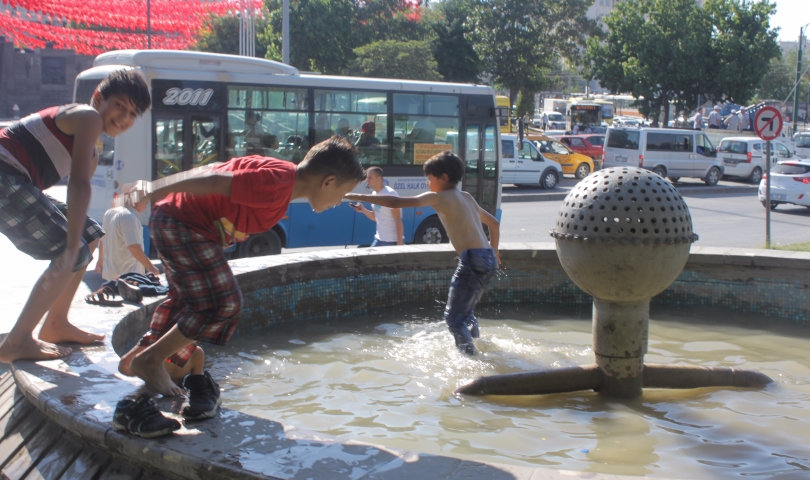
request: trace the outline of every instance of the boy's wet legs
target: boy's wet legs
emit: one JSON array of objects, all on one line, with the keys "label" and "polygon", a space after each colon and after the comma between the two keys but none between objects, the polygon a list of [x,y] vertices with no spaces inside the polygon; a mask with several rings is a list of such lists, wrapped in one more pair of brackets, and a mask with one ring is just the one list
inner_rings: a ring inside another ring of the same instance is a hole
[{"label": "boy's wet legs", "polygon": [[491,249],[482,249],[462,252],[458,266],[452,280],[444,317],[450,331],[453,334],[456,346],[464,353],[474,355],[475,351],[472,339],[480,336],[477,320],[474,315],[474,308],[480,300],[487,285],[497,270],[497,261]]},{"label": "boy's wet legs", "polygon": [[189,345],[195,341],[184,336],[175,324],[169,331],[154,343],[148,346],[133,359],[130,367],[131,373],[142,379],[146,384],[147,388],[163,395],[172,396],[183,395],[183,389],[174,383],[169,373],[164,366],[167,359],[178,351]]}]

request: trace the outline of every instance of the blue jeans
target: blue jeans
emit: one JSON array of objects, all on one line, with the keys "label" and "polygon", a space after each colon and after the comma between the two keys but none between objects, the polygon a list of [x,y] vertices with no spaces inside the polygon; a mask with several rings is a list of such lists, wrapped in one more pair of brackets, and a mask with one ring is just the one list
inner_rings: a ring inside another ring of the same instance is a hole
[{"label": "blue jeans", "polygon": [[392,241],[384,241],[380,240],[375,237],[374,241],[373,242],[370,246],[370,247],[381,246],[391,246],[398,245],[396,241],[390,242]]},{"label": "blue jeans", "polygon": [[472,339],[479,337],[479,330],[477,320],[474,314],[474,308],[480,300],[487,286],[498,270],[498,263],[493,249],[489,248],[482,249],[471,249],[465,250],[460,254],[458,266],[452,278],[448,299],[444,314],[444,318],[459,350],[470,355],[475,355],[475,350]]},{"label": "blue jeans", "polygon": [[129,272],[121,275],[117,279],[106,282],[103,286],[111,288],[116,294],[119,294],[117,283],[119,279],[122,281],[129,279],[135,280],[138,282],[138,286],[144,296],[158,296],[168,294],[168,287],[160,283],[159,279],[151,273],[146,274],[146,275],[134,272]]}]

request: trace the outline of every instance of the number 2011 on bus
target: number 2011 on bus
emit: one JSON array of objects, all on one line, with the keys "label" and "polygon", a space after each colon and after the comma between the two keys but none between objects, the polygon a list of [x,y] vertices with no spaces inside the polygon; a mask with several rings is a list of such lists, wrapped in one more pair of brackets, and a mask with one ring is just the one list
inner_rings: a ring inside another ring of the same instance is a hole
[{"label": "number 2011 on bus", "polygon": [[170,88],[166,91],[166,95],[162,101],[164,105],[196,105],[205,106],[209,101],[214,93],[213,89]]}]

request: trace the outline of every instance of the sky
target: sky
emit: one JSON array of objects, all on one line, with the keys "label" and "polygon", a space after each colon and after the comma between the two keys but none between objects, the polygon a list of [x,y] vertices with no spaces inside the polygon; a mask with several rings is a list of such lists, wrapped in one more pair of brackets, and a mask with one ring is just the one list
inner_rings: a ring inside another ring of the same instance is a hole
[{"label": "sky", "polygon": [[[779,38],[782,41],[797,41],[801,27],[810,22],[810,0],[776,0],[777,11],[775,15],[771,17],[771,27],[780,27]],[[810,36],[806,32],[805,36]]]}]

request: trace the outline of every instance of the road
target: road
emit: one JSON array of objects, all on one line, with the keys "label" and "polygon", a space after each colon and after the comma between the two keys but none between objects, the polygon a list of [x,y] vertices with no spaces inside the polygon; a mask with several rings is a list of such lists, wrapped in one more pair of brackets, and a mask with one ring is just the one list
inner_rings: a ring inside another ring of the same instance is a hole
[{"label": "road", "polygon": [[[701,237],[697,245],[708,246],[750,248],[762,248],[765,243],[765,210],[758,201],[756,193],[745,193],[720,195],[700,193],[683,194],[693,219],[693,230]],[[559,210],[560,201],[535,201],[503,203],[501,242],[544,242],[552,240],[548,233],[553,226]],[[810,208],[780,205],[772,214],[771,238],[773,244],[785,244],[803,242],[810,242]]]}]

